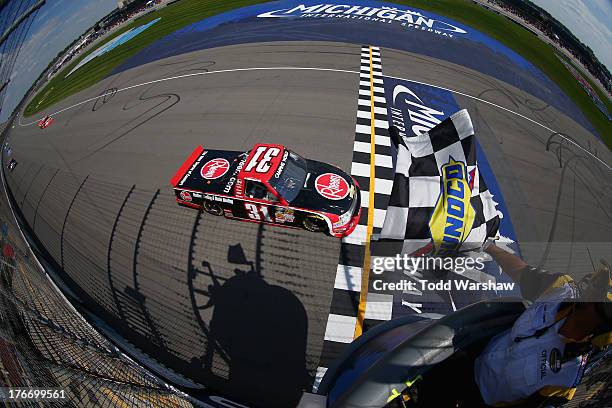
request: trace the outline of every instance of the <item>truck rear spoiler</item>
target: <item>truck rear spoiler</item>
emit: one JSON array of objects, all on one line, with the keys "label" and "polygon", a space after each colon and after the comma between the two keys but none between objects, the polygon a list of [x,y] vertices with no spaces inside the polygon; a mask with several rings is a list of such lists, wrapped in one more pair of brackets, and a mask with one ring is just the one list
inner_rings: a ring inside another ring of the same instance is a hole
[{"label": "truck rear spoiler", "polygon": [[204,150],[202,146],[197,146],[194,150],[177,171],[173,177],[171,178],[170,182],[172,186],[176,188],[178,184],[196,160],[202,153]]}]

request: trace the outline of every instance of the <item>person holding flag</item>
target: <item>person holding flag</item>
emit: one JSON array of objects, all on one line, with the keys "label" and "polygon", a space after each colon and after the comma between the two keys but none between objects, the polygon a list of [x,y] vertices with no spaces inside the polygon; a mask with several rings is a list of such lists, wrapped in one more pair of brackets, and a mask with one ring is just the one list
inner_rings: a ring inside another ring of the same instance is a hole
[{"label": "person holding flag", "polygon": [[612,344],[612,278],[609,265],[603,261],[600,270],[577,283],[569,276],[530,266],[518,256],[495,245],[502,215],[478,170],[473,126],[467,110],[461,110],[443,121],[429,131],[415,137],[403,137],[392,127],[390,133],[397,155],[393,188],[380,238],[385,241],[402,242],[402,253],[432,256],[459,256],[467,252],[486,252],[514,282],[518,283],[524,298],[531,302],[509,328],[491,339],[475,357],[473,366],[452,384],[444,384],[445,393],[424,384],[419,391],[418,406],[475,408],[496,406],[535,407],[558,406],[572,399],[583,375],[589,357],[594,350],[600,350]]},{"label": "person holding flag", "polygon": [[577,283],[568,275],[550,272],[530,266],[519,257],[491,244],[485,250],[520,287],[524,297],[533,302],[515,322],[511,328],[494,337],[476,359],[474,367],[474,378],[484,402],[490,406],[517,406],[524,407],[559,406],[572,399],[581,380],[589,357],[593,351],[600,350],[612,344],[612,277],[609,266],[604,260],[600,269]]}]

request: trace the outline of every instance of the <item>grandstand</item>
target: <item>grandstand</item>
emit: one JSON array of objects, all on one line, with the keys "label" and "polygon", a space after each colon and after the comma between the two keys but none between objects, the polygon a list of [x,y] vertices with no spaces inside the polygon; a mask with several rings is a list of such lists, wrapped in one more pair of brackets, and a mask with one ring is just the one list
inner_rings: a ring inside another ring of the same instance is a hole
[{"label": "grandstand", "polygon": [[585,45],[570,31],[561,23],[544,10],[531,2],[523,0],[472,0],[473,2],[482,6],[489,10],[506,17],[511,21],[521,26],[547,42],[552,44],[567,57],[579,62],[594,82],[598,83],[607,92],[609,97],[612,93],[612,77],[605,65],[600,62],[589,47]]}]

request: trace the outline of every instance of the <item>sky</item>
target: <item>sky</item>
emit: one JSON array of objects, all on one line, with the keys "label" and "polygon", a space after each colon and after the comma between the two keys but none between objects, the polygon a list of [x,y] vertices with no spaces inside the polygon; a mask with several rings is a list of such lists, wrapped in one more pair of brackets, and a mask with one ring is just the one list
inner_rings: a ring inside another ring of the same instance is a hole
[{"label": "sky", "polygon": [[[22,49],[9,85],[3,108],[0,112],[0,123],[4,121],[42,71],[55,56],[96,22],[115,8],[117,4],[117,0],[49,0],[41,8],[33,23],[27,40]],[[612,71],[612,0],[532,0],[564,24],[584,43],[590,46],[601,61]]]},{"label": "sky", "polygon": [[568,28],[577,38],[590,47],[601,62],[607,66],[608,70],[612,71],[612,0],[530,0],[534,3],[546,10],[554,17]]},{"label": "sky", "polygon": [[6,119],[32,84],[55,56],[103,17],[117,7],[117,0],[48,0],[40,9],[32,24],[28,37],[22,48],[15,65],[15,70],[11,76],[11,81],[7,89],[7,94],[0,115],[0,124]]}]

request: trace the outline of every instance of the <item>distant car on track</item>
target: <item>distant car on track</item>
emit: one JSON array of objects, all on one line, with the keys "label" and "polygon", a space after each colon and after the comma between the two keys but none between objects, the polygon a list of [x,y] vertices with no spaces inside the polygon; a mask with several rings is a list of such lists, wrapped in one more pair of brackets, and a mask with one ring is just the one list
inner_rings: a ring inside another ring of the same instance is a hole
[{"label": "distant car on track", "polygon": [[14,170],[18,163],[15,159],[11,159],[7,166],[8,170],[12,172]]},{"label": "distant car on track", "polygon": [[55,121],[53,117],[49,116],[45,116],[45,117],[41,119],[38,123],[38,127],[42,129],[44,129],[51,125],[54,121]]},{"label": "distant car on track", "polygon": [[233,219],[304,229],[315,232],[323,232],[335,237],[346,237],[356,228],[361,212],[359,186],[353,178],[335,166],[312,160],[305,159],[281,145],[271,144],[257,144],[247,152],[215,150],[205,150],[202,146],[197,147],[179,169],[171,180],[178,204],[198,209],[203,209],[208,213]]}]

